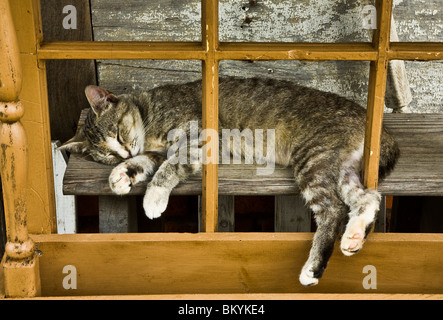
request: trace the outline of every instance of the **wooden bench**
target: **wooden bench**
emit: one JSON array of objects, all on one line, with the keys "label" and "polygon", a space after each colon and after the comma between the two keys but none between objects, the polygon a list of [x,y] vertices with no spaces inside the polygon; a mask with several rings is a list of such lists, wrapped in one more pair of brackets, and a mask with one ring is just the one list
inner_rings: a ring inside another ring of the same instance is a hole
[{"label": "wooden bench", "polygon": [[[443,114],[385,114],[383,124],[396,138],[402,152],[395,170],[385,180],[380,182],[378,190],[384,195],[428,195],[439,196],[443,195]],[[302,200],[296,195],[298,191],[290,169],[276,166],[273,175],[257,176],[255,165],[227,165],[219,164],[219,231],[233,231],[234,207],[233,203],[235,195],[276,195],[275,216],[275,231],[310,231],[310,213],[304,206]],[[100,232],[124,232],[135,231],[135,213],[131,213],[134,203],[134,195],[144,195],[147,182],[136,185],[126,197],[115,196],[109,188],[108,179],[112,167],[97,163],[82,155],[72,154],[64,176],[63,193],[69,195],[98,195],[100,210]],[[179,185],[173,190],[172,195],[201,195],[201,175],[195,175],[186,182]],[[384,204],[383,202],[376,231],[384,231]],[[84,120],[86,109],[79,120],[79,128]]]}]

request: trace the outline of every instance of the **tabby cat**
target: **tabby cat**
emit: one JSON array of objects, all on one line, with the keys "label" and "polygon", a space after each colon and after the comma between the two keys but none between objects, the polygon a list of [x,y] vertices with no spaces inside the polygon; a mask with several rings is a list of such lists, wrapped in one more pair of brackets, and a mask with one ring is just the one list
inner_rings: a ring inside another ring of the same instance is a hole
[{"label": "tabby cat", "polygon": [[[254,78],[246,79],[227,77],[219,80],[219,130],[226,128],[275,130],[275,147],[275,159],[275,163],[292,168],[296,183],[308,206],[314,214],[317,227],[308,259],[303,267],[299,279],[304,286],[317,284],[325,269],[332,252],[342,224],[346,224],[341,241],[341,250],[347,257],[359,251],[372,227],[378,211],[381,197],[377,191],[365,188],[360,181],[365,130],[366,111],[355,103],[337,95],[297,85],[288,81]],[[147,187],[143,202],[145,213],[151,219],[159,217],[166,208],[171,191],[176,185],[201,170],[201,162],[187,164],[172,162],[167,156],[168,149],[178,140],[168,140],[168,132],[177,128],[189,133],[191,121],[197,121],[201,126],[201,109],[202,91],[201,80],[192,83],[160,86],[144,93],[116,95],[97,86],[87,86],[85,93],[91,107],[82,130],[60,148],[71,152],[89,154],[96,161],[115,166],[109,177],[109,183],[113,192],[120,195],[127,194],[133,185],[153,176]],[[399,149],[393,138],[384,130],[381,137],[380,176],[387,174],[394,166],[399,155]],[[201,148],[202,142],[187,139],[187,144],[198,143]],[[242,150],[234,152],[245,152],[244,144]]]}]

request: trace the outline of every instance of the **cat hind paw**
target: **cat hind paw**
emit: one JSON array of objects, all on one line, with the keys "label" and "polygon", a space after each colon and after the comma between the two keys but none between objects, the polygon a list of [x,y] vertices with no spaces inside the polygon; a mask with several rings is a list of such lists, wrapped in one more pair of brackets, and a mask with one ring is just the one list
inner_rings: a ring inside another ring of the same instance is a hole
[{"label": "cat hind paw", "polygon": [[365,241],[365,225],[364,220],[358,217],[354,217],[349,221],[344,234],[343,234],[340,246],[341,251],[344,255],[349,256],[353,255],[362,249],[363,245]]},{"label": "cat hind paw", "polygon": [[356,233],[351,235],[346,235],[346,234],[342,237],[341,244],[341,250],[344,255],[349,256],[350,256],[356,253],[362,249],[364,241],[364,235],[363,237],[360,233]]},{"label": "cat hind paw", "polygon": [[167,188],[156,186],[149,186],[144,197],[143,204],[146,216],[150,219],[159,218],[166,209],[168,203],[170,192]]}]

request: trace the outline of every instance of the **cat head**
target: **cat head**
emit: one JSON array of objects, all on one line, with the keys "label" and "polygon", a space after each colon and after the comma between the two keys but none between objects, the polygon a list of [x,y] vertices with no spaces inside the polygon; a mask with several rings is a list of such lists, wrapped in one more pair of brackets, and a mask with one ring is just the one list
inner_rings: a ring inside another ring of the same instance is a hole
[{"label": "cat head", "polygon": [[143,151],[144,145],[144,133],[143,122],[139,111],[136,105],[125,95],[117,96],[106,90],[96,86],[89,86],[85,88],[85,93],[91,107],[86,118],[84,126],[77,133],[74,137],[62,145],[59,149],[68,151],[72,153],[80,153],[89,154],[95,161],[107,164],[116,164],[124,160],[135,156]]}]

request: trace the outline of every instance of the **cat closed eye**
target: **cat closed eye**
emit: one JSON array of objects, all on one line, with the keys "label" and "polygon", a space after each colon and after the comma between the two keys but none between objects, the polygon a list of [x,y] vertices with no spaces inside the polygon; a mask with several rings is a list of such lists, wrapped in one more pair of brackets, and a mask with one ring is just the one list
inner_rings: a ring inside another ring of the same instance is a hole
[{"label": "cat closed eye", "polygon": [[125,142],[123,138],[123,137],[122,133],[120,129],[117,129],[116,138],[119,143],[124,144]]}]

